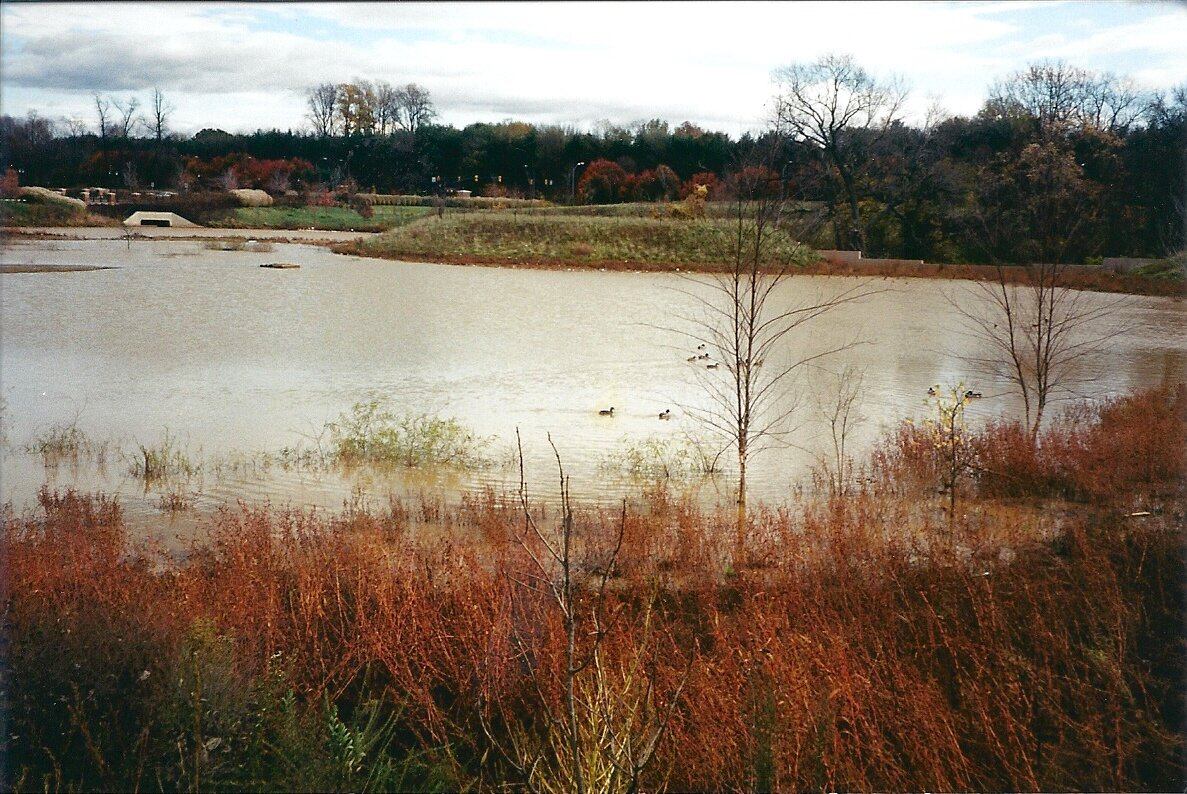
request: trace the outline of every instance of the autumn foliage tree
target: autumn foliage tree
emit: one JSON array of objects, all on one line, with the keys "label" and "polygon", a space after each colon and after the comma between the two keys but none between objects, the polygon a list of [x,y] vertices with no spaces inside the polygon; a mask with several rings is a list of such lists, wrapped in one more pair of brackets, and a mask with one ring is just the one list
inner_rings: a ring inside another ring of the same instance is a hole
[{"label": "autumn foliage tree", "polygon": [[624,189],[628,186],[629,180],[627,172],[617,163],[604,159],[599,159],[589,163],[578,182],[577,191],[579,200],[586,204],[601,204],[612,203],[622,200]]},{"label": "autumn foliage tree", "polygon": [[258,159],[240,151],[230,154],[205,160],[195,157],[185,158],[185,170],[187,175],[195,180],[218,181],[225,185],[232,182],[239,187],[262,189],[278,193],[290,188],[292,180],[309,178],[314,172],[313,164],[301,158],[281,159]]},{"label": "autumn foliage tree", "polygon": [[19,177],[17,171],[10,167],[6,171],[0,181],[0,197],[6,198],[18,196],[19,191]]}]

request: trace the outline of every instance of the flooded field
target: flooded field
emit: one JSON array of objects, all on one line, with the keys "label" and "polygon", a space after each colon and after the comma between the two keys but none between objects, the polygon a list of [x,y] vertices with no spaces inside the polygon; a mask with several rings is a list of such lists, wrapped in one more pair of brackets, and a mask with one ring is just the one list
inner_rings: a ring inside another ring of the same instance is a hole
[{"label": "flooded field", "polygon": [[[383,502],[389,494],[428,493],[450,496],[473,489],[515,490],[520,477],[515,458],[516,429],[522,437],[528,481],[536,492],[554,489],[557,476],[550,435],[580,499],[611,500],[639,489],[622,464],[647,444],[714,451],[722,445],[692,414],[727,374],[695,359],[700,287],[682,275],[462,267],[341,257],[317,246],[263,241],[221,251],[210,240],[160,237],[124,241],[117,230],[103,230],[108,239],[8,240],[1,263],[12,269],[105,268],[59,272],[10,272],[0,275],[0,394],[3,398],[3,499],[22,509],[45,482],[119,493],[131,516],[158,516],[169,492],[202,510],[239,499],[335,509],[353,497]],[[820,362],[825,370],[808,369],[779,396],[776,411],[794,407],[793,433],[752,459],[751,498],[778,503],[808,479],[814,459],[827,449],[825,422],[817,403],[828,399],[833,373],[847,366],[864,373],[852,449],[859,454],[886,428],[907,416],[923,417],[928,386],[961,382],[985,395],[968,409],[973,421],[1021,411],[1007,384],[980,376],[966,361],[980,352],[953,303],[978,299],[966,285],[945,281],[878,279],[869,298],[840,307],[788,339],[787,360],[857,341],[854,347]],[[353,470],[282,465],[281,460],[325,452],[328,424],[370,399],[382,401],[395,412],[454,418],[482,438],[489,465],[474,471]],[[1187,316],[1180,300],[1134,297],[1121,309],[1125,331],[1079,363],[1075,378],[1082,396],[1099,397],[1186,376]],[[133,474],[139,451],[166,441],[194,465],[184,480],[149,487]],[[28,446],[61,428],[77,428],[99,453],[49,468]],[[788,308],[851,288],[851,279],[802,276],[787,281],[775,299]],[[708,503],[732,499],[727,475],[695,483]]]}]

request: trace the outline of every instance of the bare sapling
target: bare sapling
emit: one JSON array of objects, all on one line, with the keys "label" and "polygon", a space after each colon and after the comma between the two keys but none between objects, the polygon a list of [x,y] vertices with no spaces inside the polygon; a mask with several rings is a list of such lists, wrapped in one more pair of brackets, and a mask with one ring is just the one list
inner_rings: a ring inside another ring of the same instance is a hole
[{"label": "bare sapling", "polygon": [[970,432],[964,413],[973,396],[963,384],[959,383],[943,392],[938,385],[932,387],[929,402],[933,416],[924,421],[924,428],[934,454],[942,492],[948,496],[948,510],[950,526],[955,522],[959,483],[962,478],[973,467],[973,452],[970,442]]},{"label": "bare sapling", "polygon": [[[507,574],[525,592],[544,595],[559,614],[565,635],[565,650],[560,678],[561,704],[558,712],[546,695],[548,674],[542,666],[532,672],[534,686],[547,719],[548,731],[543,742],[512,734],[510,748],[499,743],[489,725],[483,724],[488,737],[525,779],[531,791],[638,791],[642,774],[652,762],[690,674],[695,654],[690,654],[683,676],[666,704],[657,702],[657,670],[649,663],[655,631],[651,607],[645,607],[633,626],[623,626],[626,609],[613,603],[609,586],[622,551],[626,522],[626,501],[608,551],[579,566],[568,478],[555,445],[549,436],[559,472],[560,516],[552,531],[542,529],[528,502],[522,447],[517,429],[517,447],[520,472],[519,499],[524,521],[513,537],[530,562],[527,570]],[[613,633],[627,641],[624,653],[607,654],[606,643]],[[529,644],[520,630],[512,626],[513,642],[526,654]]]},{"label": "bare sapling", "polygon": [[707,398],[707,405],[681,405],[687,413],[719,436],[736,451],[738,474],[734,571],[744,563],[747,526],[747,468],[751,456],[794,430],[790,423],[801,402],[792,377],[807,366],[854,346],[855,340],[812,350],[803,336],[814,321],[845,304],[858,301],[876,291],[865,281],[854,281],[850,286],[809,297],[798,294],[786,283],[811,254],[807,248],[794,241],[783,224],[776,172],[764,169],[775,177],[775,184],[738,179],[732,227],[722,240],[724,272],[707,277],[685,276],[688,287],[682,290],[700,311],[681,316],[687,330],[678,331],[708,349],[714,372],[701,371],[699,381]]},{"label": "bare sapling", "polygon": [[829,446],[828,452],[817,454],[817,462],[827,478],[830,497],[844,497],[852,477],[852,458],[849,452],[849,441],[855,428],[864,418],[859,410],[865,371],[850,365],[845,365],[835,373],[821,369],[819,385],[814,395],[818,414],[827,425],[829,434],[828,442]]},{"label": "bare sapling", "polygon": [[1086,359],[1102,349],[1109,338],[1123,331],[1117,318],[1128,297],[1104,295],[1070,288],[1067,277],[1072,264],[1031,264],[1022,268],[1022,283],[1013,284],[1005,268],[998,266],[996,279],[976,282],[966,288],[965,300],[948,299],[968,323],[966,333],[976,341],[983,352],[970,358],[988,375],[1007,381],[1022,400],[1024,417],[1032,442],[1036,440],[1048,405],[1059,396],[1077,396],[1077,386],[1091,379],[1091,375],[1076,372]]}]

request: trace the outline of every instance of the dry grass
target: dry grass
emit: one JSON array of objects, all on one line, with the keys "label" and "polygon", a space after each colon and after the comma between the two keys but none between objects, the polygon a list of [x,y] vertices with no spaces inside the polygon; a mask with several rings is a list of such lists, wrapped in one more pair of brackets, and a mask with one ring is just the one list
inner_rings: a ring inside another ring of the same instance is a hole
[{"label": "dry grass", "polygon": [[[911,482],[920,469],[888,440],[875,481],[854,497],[753,513],[747,567],[730,571],[731,521],[655,491],[640,511],[578,510],[573,565],[579,582],[579,643],[601,642],[601,667],[578,676],[585,709],[619,695],[661,711],[675,700],[673,719],[641,783],[644,790],[1180,790],[1187,781],[1179,753],[1187,736],[1182,699],[1184,586],[1183,455],[1162,462],[1167,439],[1184,436],[1183,392],[1165,391],[1113,403],[1044,439],[1034,452],[1037,471],[1057,470],[1072,502],[973,500],[955,523],[937,519],[936,500]],[[295,785],[270,748],[315,736],[298,752],[341,772],[332,715],[388,715],[359,769],[414,769],[401,787],[527,788],[515,748],[550,746],[549,714],[561,705],[565,634],[552,598],[527,584],[539,546],[522,538],[525,518],[517,505],[490,492],[449,508],[433,501],[327,515],[243,507],[221,511],[204,541],[178,562],[130,544],[118,505],[101,497],[42,492],[40,513],[4,518],[9,724],[3,747],[9,765],[4,788],[275,788]],[[302,786],[397,787],[390,776],[334,782],[311,767]],[[1100,489],[1101,464],[1120,447],[1133,452],[1108,494]],[[618,535],[623,545],[601,601],[591,591]],[[610,737],[632,730],[620,711],[589,724]],[[1149,501],[1150,516],[1125,517],[1135,494]],[[533,505],[532,516],[546,528],[558,519],[551,507]],[[1155,405],[1170,405],[1155,430],[1145,420]],[[298,722],[277,724],[277,713],[306,715]],[[605,620],[592,624],[595,603]]]}]

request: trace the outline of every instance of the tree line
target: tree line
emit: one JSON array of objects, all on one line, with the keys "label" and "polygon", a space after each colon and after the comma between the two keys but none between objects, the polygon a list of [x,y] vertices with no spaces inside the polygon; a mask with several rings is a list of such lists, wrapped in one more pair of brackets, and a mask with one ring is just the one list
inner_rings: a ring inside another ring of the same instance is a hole
[{"label": "tree line", "polygon": [[674,127],[659,118],[624,126],[601,120],[590,130],[509,120],[456,127],[439,123],[430,92],[420,86],[358,80],[309,88],[303,129],[235,134],[207,128],[190,137],[170,133],[172,105],[158,88],[143,107],[136,98],[94,96],[93,127],[76,119],[56,121],[37,115],[0,118],[0,154],[24,184],[172,190],[249,186],[275,191],[368,191],[422,194],[456,191],[590,203],[676,200],[702,184],[725,199],[756,151],[764,152],[765,164],[744,178],[764,182],[769,193],[819,207],[828,221],[816,245],[864,251],[872,255],[955,262],[1083,261],[1101,255],[1161,256],[1183,248],[1187,234],[1187,84],[1162,94],[1142,94],[1129,79],[1046,60],[992,83],[977,114],[951,117],[936,109],[921,123],[907,123],[903,111],[908,91],[899,83],[871,75],[849,56],[828,55],[809,63],[795,63],[774,72],[776,118],[766,132],[733,137],[686,122]]}]

